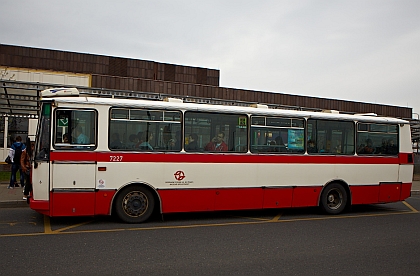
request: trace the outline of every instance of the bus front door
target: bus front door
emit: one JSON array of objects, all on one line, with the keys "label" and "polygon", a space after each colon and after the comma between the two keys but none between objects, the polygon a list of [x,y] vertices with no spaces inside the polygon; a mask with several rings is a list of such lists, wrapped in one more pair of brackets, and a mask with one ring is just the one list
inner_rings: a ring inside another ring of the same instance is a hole
[{"label": "bus front door", "polygon": [[50,145],[51,123],[51,102],[42,103],[41,114],[38,122],[37,133],[35,143],[34,161],[32,165],[32,190],[30,202],[30,207],[39,212],[47,215],[51,215],[50,188]]},{"label": "bus front door", "polygon": [[32,188],[33,190],[31,195],[30,206],[33,209],[45,214],[49,214],[50,207],[49,200],[50,200],[49,195],[50,190],[49,186],[50,182],[50,170],[49,161],[35,160],[34,166],[32,170]]}]

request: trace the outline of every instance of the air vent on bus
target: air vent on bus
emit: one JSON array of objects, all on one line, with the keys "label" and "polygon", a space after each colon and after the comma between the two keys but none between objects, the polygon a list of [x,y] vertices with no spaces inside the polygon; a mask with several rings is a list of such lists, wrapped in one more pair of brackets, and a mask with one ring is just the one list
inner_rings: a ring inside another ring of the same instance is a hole
[{"label": "air vent on bus", "polygon": [[250,107],[259,108],[269,109],[268,108],[268,106],[267,105],[259,104],[251,104]]},{"label": "air vent on bus", "polygon": [[359,113],[357,114],[353,114],[356,116],[371,116],[375,117],[378,115],[375,113]]},{"label": "air vent on bus", "polygon": [[165,97],[163,100],[163,101],[167,102],[182,103],[183,103],[183,100],[178,98]]},{"label": "air vent on bus", "polygon": [[323,113],[328,113],[337,114],[341,113],[337,110],[322,110]]}]

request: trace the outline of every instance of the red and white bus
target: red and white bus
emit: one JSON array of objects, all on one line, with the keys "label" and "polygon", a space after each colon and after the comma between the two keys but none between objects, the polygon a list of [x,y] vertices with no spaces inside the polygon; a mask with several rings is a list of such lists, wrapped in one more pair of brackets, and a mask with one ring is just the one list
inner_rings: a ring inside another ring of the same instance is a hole
[{"label": "red and white bus", "polygon": [[367,115],[351,115],[334,112],[314,112],[274,109],[260,104],[247,107],[190,103],[177,99],[162,101],[89,97],[79,95],[77,89],[63,89],[43,90],[42,107],[39,119],[33,174],[33,191],[30,198],[30,208],[49,216],[83,216],[108,215],[114,212],[125,222],[138,223],[147,220],[154,211],[162,213],[281,208],[319,206],[328,214],[338,214],[351,205],[384,203],[402,201],[409,197],[412,183],[413,161],[409,122],[400,119]]}]

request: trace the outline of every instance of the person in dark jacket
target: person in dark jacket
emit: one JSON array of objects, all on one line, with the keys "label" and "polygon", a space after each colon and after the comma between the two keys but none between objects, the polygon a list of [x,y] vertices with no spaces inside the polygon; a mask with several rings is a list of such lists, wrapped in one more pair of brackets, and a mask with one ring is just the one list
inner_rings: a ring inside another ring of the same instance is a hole
[{"label": "person in dark jacket", "polygon": [[198,138],[197,134],[193,133],[189,135],[189,142],[187,146],[186,144],[186,150],[189,151],[195,151],[199,150],[198,144],[197,142]]},{"label": "person in dark jacket", "polygon": [[[12,145],[10,150],[9,155],[12,161],[11,168],[11,173],[10,182],[8,188],[9,189],[13,189],[15,185],[16,179],[16,174],[18,170],[20,173],[20,183],[23,188],[24,184],[24,175],[22,171],[21,164],[20,160],[22,152],[26,149],[25,144],[22,143],[22,139],[21,136],[17,136],[15,141]],[[15,186],[19,187],[17,184]]]},{"label": "person in dark jacket", "polygon": [[29,136],[26,141],[26,145],[27,145],[26,149],[22,152],[21,159],[20,161],[22,170],[24,173],[25,179],[24,194],[23,199],[26,200],[32,190],[31,175],[31,162],[33,158],[33,153],[35,146],[35,142],[31,142]]}]

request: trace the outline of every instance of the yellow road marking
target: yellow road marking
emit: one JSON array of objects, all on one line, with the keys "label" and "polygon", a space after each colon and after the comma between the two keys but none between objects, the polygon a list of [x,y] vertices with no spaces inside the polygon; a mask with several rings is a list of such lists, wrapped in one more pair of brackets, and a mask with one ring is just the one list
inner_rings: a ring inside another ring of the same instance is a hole
[{"label": "yellow road marking", "polygon": [[[256,220],[251,222],[236,222],[224,223],[202,224],[184,225],[172,226],[160,226],[152,227],[130,228],[105,229],[97,230],[91,230],[71,231],[63,232],[63,231],[81,226],[92,222],[95,220],[88,221],[58,229],[53,231],[51,228],[50,218],[44,214],[44,233],[12,234],[0,234],[0,237],[32,236],[36,236],[48,234],[67,234],[90,233],[120,232],[123,231],[135,231],[152,230],[173,229],[194,228],[203,227],[212,227],[225,226],[242,225],[255,224],[289,222],[311,221],[333,219],[343,219],[381,216],[396,215],[417,213],[420,212],[405,201],[402,201],[403,204],[412,211],[407,211],[395,212],[380,214],[351,215],[337,216],[326,216],[314,218],[303,218],[285,219],[279,220],[283,213],[282,211],[272,219],[268,219],[247,217],[241,217],[244,218]],[[11,222],[7,223],[11,226],[17,223]]]},{"label": "yellow road marking", "polygon": [[90,220],[92,221],[88,221],[73,225],[72,225],[59,229],[53,231],[54,233],[63,231],[74,228],[90,223],[94,221],[95,220]]},{"label": "yellow road marking", "polygon": [[417,210],[405,201],[403,201],[401,202],[405,205],[411,210],[416,213],[420,211]]},{"label": "yellow road marking", "polygon": [[44,233],[47,234],[54,234],[70,229],[75,228],[94,221],[94,220],[89,221],[80,223],[78,224],[72,225],[55,230],[52,230],[51,227],[50,219],[48,216],[44,215]]},{"label": "yellow road marking", "polygon": [[278,221],[282,215],[283,213],[284,212],[280,212],[277,216],[270,220],[273,222]]},{"label": "yellow road marking", "polygon": [[44,234],[53,234],[53,231],[51,229],[50,218],[48,216],[44,215]]},{"label": "yellow road marking", "polygon": [[253,220],[262,221],[268,221],[271,219],[262,218],[254,217],[238,216],[231,216],[235,218],[240,218]]},{"label": "yellow road marking", "polygon": [[15,221],[16,222],[0,222],[0,225],[5,224],[11,226],[13,226],[19,223]]},{"label": "yellow road marking", "polygon": [[[277,220],[280,218],[281,214],[270,220],[257,221],[239,222],[222,223],[204,224],[182,225],[174,226],[158,226],[150,227],[128,228],[105,229],[95,230],[91,230],[71,231],[61,232],[65,229],[63,228],[58,231],[51,231],[50,223],[49,218],[44,220],[48,225],[43,227],[46,231],[38,233],[16,234],[6,234],[0,235],[0,237],[9,237],[32,236],[39,236],[49,234],[49,235],[53,234],[57,235],[66,234],[98,233],[100,233],[130,231],[161,230],[170,229],[183,229],[205,227],[216,227],[225,226],[246,225],[272,223],[300,222],[307,221],[316,221],[332,219],[348,219],[353,218],[374,217],[394,215],[400,215],[413,214],[418,213],[418,211],[410,208],[413,211],[391,212],[393,213],[375,214],[354,215],[340,216],[326,216],[314,218],[303,218],[287,219]],[[77,226],[82,224],[78,224]]]},{"label": "yellow road marking", "polygon": [[280,220],[278,219],[282,216],[283,212],[281,212],[272,219],[261,218],[253,217],[238,216],[234,216],[234,217],[239,218],[249,219],[253,220],[264,221],[275,221]]}]

